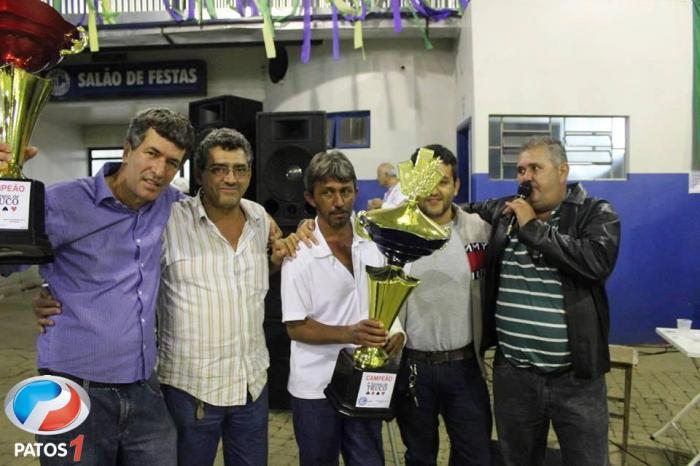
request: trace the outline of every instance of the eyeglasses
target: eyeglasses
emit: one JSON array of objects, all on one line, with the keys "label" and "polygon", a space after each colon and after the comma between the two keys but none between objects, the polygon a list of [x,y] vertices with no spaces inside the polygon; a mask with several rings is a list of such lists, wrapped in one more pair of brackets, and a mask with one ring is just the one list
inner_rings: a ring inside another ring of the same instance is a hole
[{"label": "eyeglasses", "polygon": [[213,165],[206,168],[210,174],[216,177],[225,177],[231,171],[236,178],[243,178],[247,176],[250,172],[250,168],[246,165],[236,165],[232,166],[222,165]]}]

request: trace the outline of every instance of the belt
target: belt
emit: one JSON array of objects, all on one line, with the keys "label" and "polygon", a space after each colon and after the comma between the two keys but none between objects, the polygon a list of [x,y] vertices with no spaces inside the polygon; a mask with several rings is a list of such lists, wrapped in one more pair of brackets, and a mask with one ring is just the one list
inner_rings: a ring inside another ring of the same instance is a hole
[{"label": "belt", "polygon": [[404,348],[404,354],[410,359],[415,362],[426,362],[432,364],[440,364],[452,361],[470,359],[475,357],[474,346],[470,343],[469,345],[455,350],[445,351],[421,351],[408,348]]},{"label": "belt", "polygon": [[68,374],[57,372],[47,369],[39,369],[38,371],[40,375],[49,375],[62,377],[77,383],[87,390],[88,387],[97,388],[124,388],[143,383],[143,381],[141,380],[129,383],[111,383],[95,382],[87,380]]}]

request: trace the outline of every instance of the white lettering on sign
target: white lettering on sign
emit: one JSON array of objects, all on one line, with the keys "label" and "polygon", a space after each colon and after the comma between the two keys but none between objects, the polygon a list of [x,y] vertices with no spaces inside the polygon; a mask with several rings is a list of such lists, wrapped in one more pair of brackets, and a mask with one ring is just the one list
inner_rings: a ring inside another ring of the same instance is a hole
[{"label": "white lettering on sign", "polygon": [[144,78],[144,70],[128,70],[126,73],[126,86],[138,86],[143,85],[145,81]]},{"label": "white lettering on sign", "polygon": [[182,84],[189,84],[197,82],[197,72],[196,68],[180,68],[178,69],[154,69],[148,70],[148,85],[159,85]]},{"label": "white lettering on sign", "polygon": [[102,87],[114,87],[122,85],[123,78],[121,73],[118,71],[110,71],[108,68],[102,71],[90,72],[82,72],[78,73],[78,82],[77,84],[79,88]]}]

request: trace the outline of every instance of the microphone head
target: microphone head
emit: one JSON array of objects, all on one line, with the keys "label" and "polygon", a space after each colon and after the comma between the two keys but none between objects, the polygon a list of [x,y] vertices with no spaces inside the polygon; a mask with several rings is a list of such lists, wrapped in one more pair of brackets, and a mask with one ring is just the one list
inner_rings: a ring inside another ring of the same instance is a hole
[{"label": "microphone head", "polygon": [[531,181],[527,180],[529,181],[525,181],[519,185],[517,193],[519,197],[525,198],[529,197],[531,195],[532,191],[532,186]]}]

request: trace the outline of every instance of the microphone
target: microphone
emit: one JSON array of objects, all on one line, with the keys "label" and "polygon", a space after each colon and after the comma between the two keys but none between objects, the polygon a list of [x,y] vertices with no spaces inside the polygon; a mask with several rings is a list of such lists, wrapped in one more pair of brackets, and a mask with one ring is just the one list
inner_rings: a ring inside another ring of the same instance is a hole
[{"label": "microphone", "polygon": [[[532,191],[532,185],[530,180],[525,181],[519,185],[516,198],[525,199],[531,195]],[[513,229],[517,222],[517,217],[514,212],[512,215],[507,229],[506,236],[510,236]]]}]

